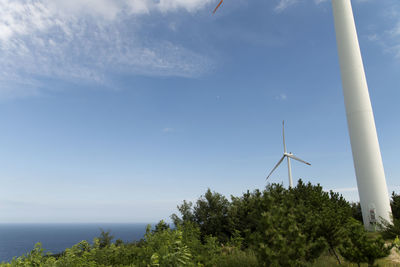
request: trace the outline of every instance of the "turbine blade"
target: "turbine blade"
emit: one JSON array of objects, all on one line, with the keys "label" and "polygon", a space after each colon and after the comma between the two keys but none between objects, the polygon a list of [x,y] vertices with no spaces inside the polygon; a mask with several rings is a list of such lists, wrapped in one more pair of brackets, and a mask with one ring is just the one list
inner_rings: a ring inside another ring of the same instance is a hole
[{"label": "turbine blade", "polygon": [[284,120],[282,123],[283,140],[284,152],[285,154],[286,152],[286,146],[285,139],[284,124]]},{"label": "turbine blade", "polygon": [[292,154],[286,154],[287,156],[295,160],[299,161],[308,165],[312,165],[311,164],[297,157]]},{"label": "turbine blade", "polygon": [[286,155],[284,155],[275,166],[269,174],[266,179],[267,180],[278,166],[279,166],[284,159]]},{"label": "turbine blade", "polygon": [[215,14],[217,10],[223,2],[223,0],[221,0],[215,9],[214,8],[213,14]]}]

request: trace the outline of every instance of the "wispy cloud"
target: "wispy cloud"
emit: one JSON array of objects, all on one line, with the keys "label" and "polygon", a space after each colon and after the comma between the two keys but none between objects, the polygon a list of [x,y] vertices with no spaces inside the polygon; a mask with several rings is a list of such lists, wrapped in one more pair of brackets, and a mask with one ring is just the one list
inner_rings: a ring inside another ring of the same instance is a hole
[{"label": "wispy cloud", "polygon": [[275,97],[275,99],[280,100],[287,100],[287,95],[284,93],[282,93],[278,95]]},{"label": "wispy cloud", "polygon": [[[396,58],[400,59],[400,22],[399,18],[400,12],[400,5],[398,1],[391,1],[384,2],[384,16],[383,20],[389,23],[384,23],[378,27],[378,25],[374,25],[375,32],[373,32],[367,36],[367,40],[378,43],[382,48],[384,53],[392,54]],[[277,4],[274,9],[277,13],[279,13],[287,9],[292,7],[298,3],[305,3],[310,0],[279,0]],[[361,4],[371,3],[375,1],[371,0],[354,0],[353,4],[354,3]],[[324,3],[330,3],[332,0],[313,0],[314,4],[318,5]]]},{"label": "wispy cloud", "polygon": [[[279,0],[277,6],[276,4],[275,9],[274,7],[275,12],[279,13],[293,6],[298,3],[307,1],[309,0]],[[313,0],[316,5],[321,4],[321,3],[329,1],[330,0]]]},{"label": "wispy cloud", "polygon": [[[121,0],[117,1],[111,0],[0,0],[0,74],[1,94],[18,94],[18,88],[40,88],[42,78],[50,78],[108,84],[109,73],[118,73],[138,75],[175,76],[192,77],[200,75],[208,70],[213,63],[210,59],[177,43],[157,37],[142,36],[141,27],[141,16],[147,16],[151,13],[160,13],[177,12],[181,10],[185,12],[197,12],[212,0]],[[22,94],[34,94],[36,89],[24,90]]]},{"label": "wispy cloud", "polygon": [[167,128],[163,128],[162,131],[162,132],[167,133],[171,133],[175,131],[175,129],[170,127],[165,127]]},{"label": "wispy cloud", "polygon": [[392,19],[391,27],[389,29],[383,30],[382,27],[377,31],[367,36],[368,40],[377,44],[381,46],[383,50],[383,52],[389,54],[394,55],[395,58],[400,59],[400,21],[397,17]]},{"label": "wispy cloud", "polygon": [[130,15],[135,14],[147,14],[156,11],[166,13],[171,12],[175,12],[180,10],[184,10],[188,12],[195,12],[203,8],[207,5],[214,2],[213,0],[71,0],[67,1],[63,0],[35,0],[38,1],[43,1],[54,10],[61,11],[62,13],[83,14],[88,14],[96,16],[100,15],[108,19],[112,20],[118,17],[122,14],[126,14]]},{"label": "wispy cloud", "polygon": [[387,32],[389,33],[391,37],[395,38],[400,37],[400,21],[396,24],[398,25],[396,25],[390,30]]},{"label": "wispy cloud", "polygon": [[356,187],[351,187],[347,188],[342,188],[332,189],[332,191],[337,192],[358,192],[358,188]]},{"label": "wispy cloud", "polygon": [[[297,3],[302,2],[306,2],[310,0],[279,0],[278,4],[276,5],[274,10],[279,13],[292,6]],[[327,2],[329,2],[332,0],[313,0],[314,3],[318,5],[319,4]],[[365,2],[369,2],[373,0],[355,0],[355,1],[360,3]]]},{"label": "wispy cloud", "polygon": [[280,0],[276,6],[275,6],[274,10],[279,13],[280,12],[281,12],[291,6],[297,3],[299,1],[297,0]]}]

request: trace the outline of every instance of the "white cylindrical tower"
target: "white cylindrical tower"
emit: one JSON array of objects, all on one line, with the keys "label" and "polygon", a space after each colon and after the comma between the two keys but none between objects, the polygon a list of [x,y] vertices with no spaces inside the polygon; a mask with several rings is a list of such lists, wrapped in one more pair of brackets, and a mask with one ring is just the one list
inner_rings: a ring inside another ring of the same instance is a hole
[{"label": "white cylindrical tower", "polygon": [[349,132],[360,200],[363,217],[364,227],[373,231],[376,222],[382,217],[386,220],[391,221],[390,216],[391,210],[386,182],[380,150],[365,74],[360,49],[350,0],[332,0],[334,18],[343,90]]},{"label": "white cylindrical tower", "polygon": [[292,172],[291,171],[291,162],[290,157],[287,157],[288,171],[289,184],[289,188],[293,188]]}]

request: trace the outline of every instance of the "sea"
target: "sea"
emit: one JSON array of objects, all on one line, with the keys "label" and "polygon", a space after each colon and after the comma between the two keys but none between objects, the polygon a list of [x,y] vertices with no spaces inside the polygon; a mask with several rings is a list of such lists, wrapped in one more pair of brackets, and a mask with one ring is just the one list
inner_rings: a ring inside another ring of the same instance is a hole
[{"label": "sea", "polygon": [[40,242],[45,251],[54,254],[59,253],[83,240],[86,240],[92,243],[93,239],[100,236],[101,230],[110,231],[111,235],[116,239],[121,239],[125,242],[137,241],[144,237],[145,231],[148,224],[144,223],[96,223],[74,224],[0,224],[0,262],[10,262],[14,257],[18,257],[31,251],[36,243]]}]

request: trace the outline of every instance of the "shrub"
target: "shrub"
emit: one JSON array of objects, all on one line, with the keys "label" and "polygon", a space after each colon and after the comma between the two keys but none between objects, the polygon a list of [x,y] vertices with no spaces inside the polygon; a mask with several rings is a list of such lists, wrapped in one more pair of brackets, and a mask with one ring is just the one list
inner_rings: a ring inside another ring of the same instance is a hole
[{"label": "shrub", "polygon": [[362,225],[356,220],[352,218],[348,221],[346,231],[347,237],[344,242],[340,250],[341,255],[347,260],[358,264],[359,267],[362,262],[368,263],[368,266],[374,266],[376,259],[382,258],[388,256],[393,246],[386,246],[384,240],[380,236],[373,238],[368,237],[367,233]]},{"label": "shrub", "polygon": [[255,251],[249,250],[244,251],[234,248],[229,252],[231,253],[223,254],[219,257],[217,261],[216,266],[221,267],[244,267],[242,266],[251,267],[256,267],[260,266],[260,265],[254,252]]}]

